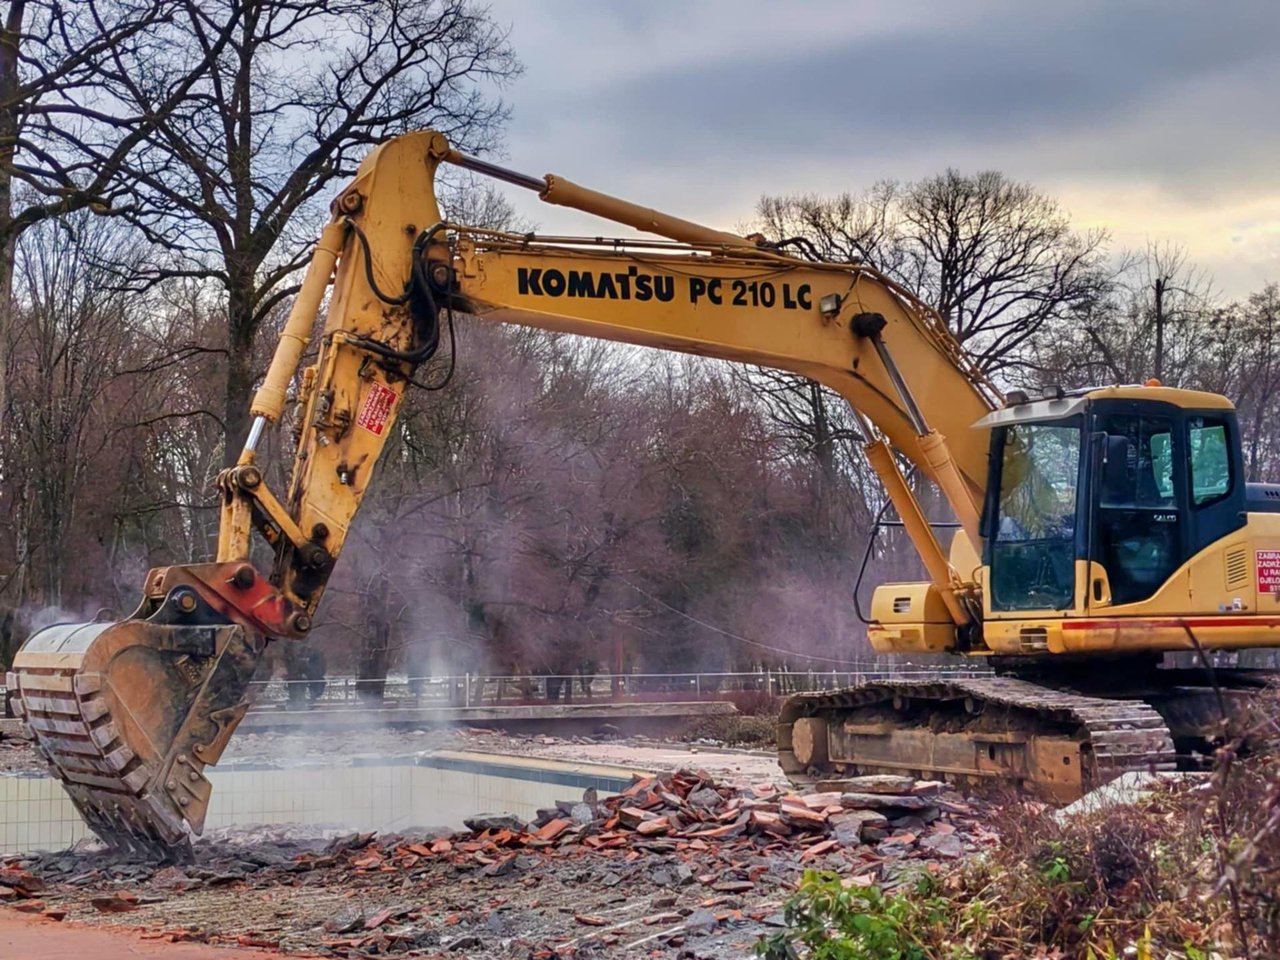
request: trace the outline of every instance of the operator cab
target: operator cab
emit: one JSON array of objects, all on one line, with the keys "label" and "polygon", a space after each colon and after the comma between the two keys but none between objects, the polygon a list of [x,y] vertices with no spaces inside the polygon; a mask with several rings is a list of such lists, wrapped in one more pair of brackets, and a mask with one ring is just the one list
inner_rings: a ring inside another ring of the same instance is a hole
[{"label": "operator cab", "polygon": [[[988,603],[992,614],[1032,611],[1077,611],[1095,605],[1119,606],[1148,600],[1193,554],[1246,524],[1246,490],[1239,432],[1234,407],[1220,395],[1155,386],[1106,387],[1029,402],[1016,402],[985,417],[976,426],[991,428],[989,483],[983,517],[984,561],[990,572]],[[1106,572],[1099,577],[1087,561]]]}]

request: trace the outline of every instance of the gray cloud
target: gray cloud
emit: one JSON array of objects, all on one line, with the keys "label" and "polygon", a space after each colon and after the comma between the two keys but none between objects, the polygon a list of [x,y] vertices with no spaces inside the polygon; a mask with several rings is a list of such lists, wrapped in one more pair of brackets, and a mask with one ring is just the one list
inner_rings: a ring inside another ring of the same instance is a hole
[{"label": "gray cloud", "polygon": [[[508,92],[515,115],[509,140],[512,163],[539,173],[548,169],[616,193],[725,225],[745,219],[760,193],[861,188],[882,177],[908,179],[953,166],[997,169],[1074,195],[1140,188],[1202,212],[1231,199],[1236,209],[1253,191],[1275,197],[1274,158],[1280,143],[1274,93],[1280,86],[1280,5],[1271,0],[1226,3],[1088,2],[1064,5],[993,2],[976,4],[874,3],[545,3],[499,3],[494,15],[513,24],[512,40],[528,65],[527,75]],[[519,209],[551,229],[588,229],[584,221],[523,199]],[[1273,254],[1259,265],[1231,282],[1249,283],[1277,264]],[[1121,222],[1118,233],[1134,233],[1141,225]],[[1205,251],[1200,257],[1210,263],[1221,251]]]}]

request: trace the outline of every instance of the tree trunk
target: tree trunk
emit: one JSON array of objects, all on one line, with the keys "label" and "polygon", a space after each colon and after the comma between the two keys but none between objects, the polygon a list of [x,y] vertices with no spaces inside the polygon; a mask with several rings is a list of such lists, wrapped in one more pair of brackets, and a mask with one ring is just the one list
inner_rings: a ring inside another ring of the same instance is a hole
[{"label": "tree trunk", "polygon": [[7,368],[12,335],[14,308],[12,292],[16,239],[10,214],[10,181],[8,175],[0,174],[0,422],[6,417],[8,395]]},{"label": "tree trunk", "polygon": [[251,304],[251,280],[233,276],[229,280],[228,309],[228,344],[224,418],[225,428],[224,467],[234,466],[248,433],[249,417],[248,413],[253,387],[253,352],[255,328]]},{"label": "tree trunk", "polygon": [[[7,671],[12,665],[13,659],[21,642],[20,632],[18,628],[16,610],[9,607],[0,607],[0,670]],[[0,703],[0,717],[7,717],[11,714],[6,711],[7,703]]]},{"label": "tree trunk", "polygon": [[390,582],[383,576],[368,585],[360,598],[364,631],[361,640],[357,670],[357,692],[361,703],[380,704],[384,697],[386,680],[390,665],[392,617],[390,605]]},{"label": "tree trunk", "polygon": [[16,231],[12,216],[12,170],[18,130],[18,104],[17,100],[19,44],[26,4],[17,0],[10,3],[0,42],[0,423],[7,409],[7,367],[13,315],[12,290]]},{"label": "tree trunk", "polygon": [[10,582],[14,587],[13,597],[15,606],[20,607],[28,601],[30,588],[31,546],[31,531],[32,515],[30,481],[26,480],[22,485],[18,493],[14,528],[16,568]]}]

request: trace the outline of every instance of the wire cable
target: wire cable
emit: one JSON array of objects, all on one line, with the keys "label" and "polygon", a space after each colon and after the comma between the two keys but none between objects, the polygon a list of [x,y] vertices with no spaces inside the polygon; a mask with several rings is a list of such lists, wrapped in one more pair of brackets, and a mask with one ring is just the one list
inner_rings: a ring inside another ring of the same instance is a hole
[{"label": "wire cable", "polygon": [[363,255],[363,263],[366,280],[370,288],[378,298],[389,305],[400,306],[408,303],[411,295],[411,290],[407,289],[400,296],[391,296],[382,291],[378,285],[373,272],[372,256],[369,242],[363,230],[351,218],[347,217],[342,221],[355,235],[361,247]]},{"label": "wire cable", "polygon": [[696,617],[669,604],[641,588],[624,577],[614,574],[617,579],[651,601],[687,620],[724,637],[759,649],[784,656],[849,667],[860,668],[865,665],[865,661],[826,657],[814,654],[809,654],[774,646],[733,633]]},{"label": "wire cable", "polygon": [[[428,392],[442,391],[451,381],[455,373],[458,354],[454,309],[451,298],[447,298],[445,309],[450,348],[449,363],[443,379],[434,384],[420,382],[411,376],[406,379],[410,385]],[[422,251],[430,237],[441,228],[443,224],[438,224],[429,231],[424,232],[415,245],[414,272],[415,281],[420,285],[423,296],[428,299],[431,309],[438,312],[430,287],[429,282],[422,267]],[[435,327],[435,340],[432,352],[433,356],[439,346],[439,328],[438,318]],[[456,255],[453,240],[448,243],[451,263]]]},{"label": "wire cable", "polygon": [[448,368],[443,378],[439,383],[433,384],[423,383],[412,378],[408,378],[408,384],[428,392],[443,390],[450,382],[453,377],[456,368],[457,352],[457,344],[453,310],[451,305],[446,308],[446,316],[449,335],[450,352]]},{"label": "wire cable", "polygon": [[[352,336],[350,342],[388,360],[417,366],[435,355],[439,347],[440,337],[439,311],[423,261],[425,248],[434,236],[447,225],[443,221],[420,233],[413,246],[410,279],[402,295],[390,296],[378,286],[373,272],[370,245],[364,232],[352,219],[346,218],[344,222],[355,235],[361,246],[366,280],[369,287],[380,300],[392,306],[413,305],[415,293],[420,300],[414,311],[416,316],[430,318],[429,329],[420,346],[412,350],[401,350],[368,337]],[[438,384],[423,383],[408,375],[404,378],[409,385],[428,391],[440,391],[452,380],[456,367],[457,349],[453,307],[451,301],[445,308],[451,348],[448,370]]]},{"label": "wire cable", "polygon": [[881,525],[884,516],[891,504],[890,500],[886,498],[880,507],[868,535],[867,543],[853,590],[853,599],[855,611],[858,618],[863,624],[869,626],[872,622],[863,612],[860,597],[860,590],[867,568]]}]

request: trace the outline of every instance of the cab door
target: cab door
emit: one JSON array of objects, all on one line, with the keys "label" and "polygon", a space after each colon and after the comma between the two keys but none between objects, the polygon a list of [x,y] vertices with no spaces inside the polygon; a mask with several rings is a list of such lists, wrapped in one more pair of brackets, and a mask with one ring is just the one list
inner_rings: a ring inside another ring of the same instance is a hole
[{"label": "cab door", "polygon": [[1179,417],[1135,404],[1121,411],[1097,413],[1095,424],[1102,447],[1095,465],[1094,489],[1096,493],[1089,539],[1089,558],[1105,569],[1110,605],[1136,603],[1150,598],[1180,566],[1186,557],[1185,471],[1176,470],[1175,464],[1185,462]]}]

